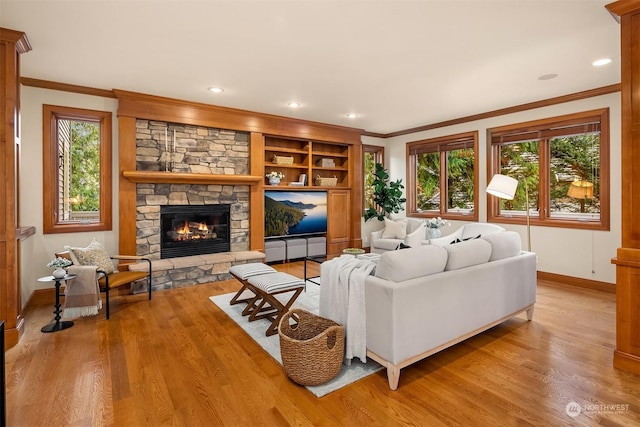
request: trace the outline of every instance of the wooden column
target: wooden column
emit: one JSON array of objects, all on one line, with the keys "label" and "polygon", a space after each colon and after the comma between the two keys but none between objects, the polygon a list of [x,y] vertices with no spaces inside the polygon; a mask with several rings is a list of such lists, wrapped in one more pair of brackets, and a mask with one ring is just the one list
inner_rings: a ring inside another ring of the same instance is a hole
[{"label": "wooden column", "polygon": [[640,375],[640,167],[640,92],[640,1],[621,0],[605,6],[621,24],[621,53],[622,141],[621,151],[622,157],[622,247],[618,248],[617,257],[612,261],[616,266],[616,346],[613,363],[616,368],[635,373]]},{"label": "wooden column", "polygon": [[3,206],[0,210],[0,320],[5,320],[5,347],[9,348],[15,345],[19,340],[24,322],[21,313],[21,304],[19,258],[19,195],[18,190],[20,142],[19,55],[32,49],[25,34],[18,31],[0,28],[0,173],[0,196]]}]

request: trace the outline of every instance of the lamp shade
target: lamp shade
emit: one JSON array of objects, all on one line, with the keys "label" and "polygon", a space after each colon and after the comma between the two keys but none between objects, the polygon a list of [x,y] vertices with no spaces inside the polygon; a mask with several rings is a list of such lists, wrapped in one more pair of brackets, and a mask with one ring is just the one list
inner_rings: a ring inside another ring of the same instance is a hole
[{"label": "lamp shade", "polygon": [[567,195],[570,197],[580,199],[593,199],[593,183],[586,181],[573,181],[570,186]]},{"label": "lamp shade", "polygon": [[514,198],[518,183],[516,179],[505,175],[495,174],[491,180],[486,190],[486,192],[497,197],[504,199],[511,200]]}]

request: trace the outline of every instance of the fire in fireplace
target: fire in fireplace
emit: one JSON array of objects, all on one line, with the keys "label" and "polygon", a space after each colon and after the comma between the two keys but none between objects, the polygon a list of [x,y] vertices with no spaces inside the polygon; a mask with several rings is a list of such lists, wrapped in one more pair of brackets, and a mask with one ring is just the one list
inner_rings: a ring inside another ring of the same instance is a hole
[{"label": "fire in fireplace", "polygon": [[180,205],[162,206],[160,211],[161,225],[161,258],[183,257],[193,255],[199,255],[211,253],[226,252],[230,250],[230,205],[226,204],[218,205]]}]

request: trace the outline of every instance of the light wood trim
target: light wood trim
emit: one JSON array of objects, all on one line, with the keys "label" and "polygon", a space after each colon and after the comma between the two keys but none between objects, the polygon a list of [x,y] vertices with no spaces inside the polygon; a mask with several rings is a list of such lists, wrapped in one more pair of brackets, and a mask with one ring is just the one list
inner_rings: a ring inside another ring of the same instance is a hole
[{"label": "light wood trim", "polygon": [[0,199],[4,207],[0,210],[0,319],[5,320],[5,350],[17,344],[24,330],[24,319],[22,314],[20,258],[20,234],[19,199],[20,129],[20,92],[19,88],[20,70],[20,55],[30,51],[31,47],[25,33],[0,27]]},{"label": "light wood trim", "polygon": [[614,352],[613,364],[616,368],[633,373],[640,374],[640,286],[640,222],[637,215],[640,210],[640,171],[637,166],[640,162],[640,92],[638,88],[640,84],[640,1],[621,0],[606,6],[608,10],[619,17],[621,33],[621,73],[622,77],[621,98],[622,109],[621,178],[622,220],[621,247],[617,252],[617,258],[611,261],[616,265],[616,348]]},{"label": "light wood trim", "polygon": [[119,149],[118,147],[120,179],[119,180],[119,253],[124,253],[137,254],[136,237],[136,218],[137,214],[136,183],[124,177],[124,172],[135,170],[136,166],[135,156],[136,150],[136,119],[132,117],[119,117],[118,123],[119,135]]},{"label": "light wood trim", "polygon": [[[416,169],[413,164],[411,152],[416,145],[442,145],[459,140],[473,140],[474,156],[474,193],[473,197],[474,205],[474,210],[470,213],[458,213],[446,211],[446,206],[442,206],[443,200],[446,204],[446,197],[441,197],[441,203],[440,210],[436,216],[451,220],[468,221],[478,221],[479,191],[479,160],[480,156],[479,143],[479,135],[478,131],[470,131],[461,133],[414,141],[407,143],[405,152],[406,188],[407,199],[406,206],[406,211],[408,216],[419,218],[426,218],[434,216],[430,212],[417,212],[417,199],[415,190],[417,187],[417,182]],[[440,156],[441,165],[440,190],[445,189],[440,194],[446,194],[447,172],[445,156]]]},{"label": "light wood trim", "polygon": [[144,94],[114,89],[119,102],[118,115],[138,118],[219,128],[251,132],[267,133],[275,135],[351,144],[360,144],[361,129],[351,128],[247,111]]},{"label": "light wood trim", "polygon": [[[488,183],[497,171],[500,160],[496,147],[501,144],[491,142],[493,135],[517,130],[530,131],[535,131],[540,128],[584,120],[591,118],[599,117],[601,130],[600,139],[600,219],[596,221],[584,221],[556,218],[552,218],[544,211],[549,209],[547,202],[549,189],[548,170],[540,173],[539,185],[541,189],[540,206],[540,217],[529,218],[531,226],[538,226],[610,231],[610,177],[612,165],[610,165],[610,146],[611,142],[609,108],[602,108],[554,117],[513,124],[487,129],[487,182]],[[487,194],[487,222],[510,224],[527,224],[525,215],[509,217],[499,214],[499,199]],[[546,151],[541,149],[539,163],[548,169],[550,160]]]},{"label": "light wood trim", "polygon": [[70,84],[45,80],[31,78],[25,77],[21,77],[20,82],[22,85],[40,88],[81,94],[109,98],[116,98],[115,93],[111,90],[100,89],[91,87]]},{"label": "light wood trim", "polygon": [[615,284],[587,279],[575,277],[552,273],[537,271],[537,276],[538,280],[543,280],[548,282],[552,282],[566,284],[587,289],[591,289],[611,293],[615,293],[616,291]]},{"label": "light wood trim", "polygon": [[[112,224],[112,112],[48,105],[44,104],[43,109],[42,131],[43,137],[43,234],[97,231],[112,230]],[[88,224],[69,222],[60,222],[57,218],[58,200],[60,196],[58,190],[58,150],[56,122],[59,117],[67,117],[79,120],[99,120],[100,126],[100,217],[99,221]]]},{"label": "light wood trim", "polygon": [[238,185],[255,185],[262,180],[262,176],[242,175],[230,175],[212,174],[190,173],[163,172],[159,171],[142,171],[128,170],[122,172],[123,177],[134,183],[153,183],[162,184],[166,183],[185,184],[215,184]]},{"label": "light wood trim", "polygon": [[410,134],[475,121],[540,108],[604,95],[621,91],[621,84],[611,85],[561,96],[519,105],[486,112],[431,124],[384,134],[372,133],[365,131],[361,134],[364,136],[369,136],[381,138],[388,138]]},{"label": "light wood trim", "polygon": [[250,166],[249,173],[254,176],[258,176],[259,180],[250,189],[250,210],[249,214],[250,222],[250,236],[249,234],[250,249],[264,251],[264,181],[263,176],[265,159],[264,154],[265,139],[264,134],[257,132],[250,133]]}]

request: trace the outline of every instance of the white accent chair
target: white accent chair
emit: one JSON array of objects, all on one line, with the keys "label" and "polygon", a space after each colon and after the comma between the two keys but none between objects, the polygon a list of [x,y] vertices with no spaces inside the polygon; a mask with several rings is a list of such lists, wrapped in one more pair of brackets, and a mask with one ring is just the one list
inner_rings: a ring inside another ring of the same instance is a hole
[{"label": "white accent chair", "polygon": [[461,241],[479,236],[483,236],[494,233],[505,231],[504,227],[489,223],[470,223],[462,226],[453,233],[437,238],[423,241],[422,244],[428,244],[440,246],[444,246],[450,244],[457,239]]},{"label": "white accent chair", "polygon": [[370,252],[380,254],[389,251],[396,250],[401,243],[413,247],[420,246],[426,235],[426,229],[422,220],[413,218],[398,218],[393,220],[385,219],[385,228],[371,233]]}]

